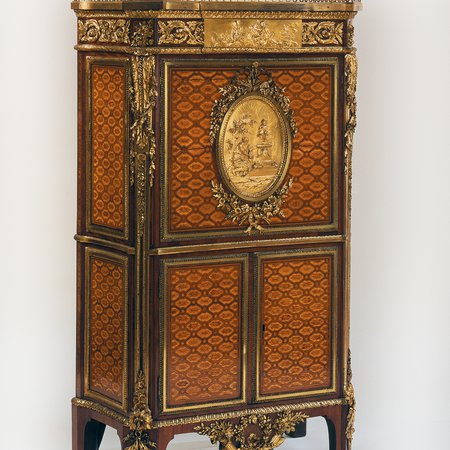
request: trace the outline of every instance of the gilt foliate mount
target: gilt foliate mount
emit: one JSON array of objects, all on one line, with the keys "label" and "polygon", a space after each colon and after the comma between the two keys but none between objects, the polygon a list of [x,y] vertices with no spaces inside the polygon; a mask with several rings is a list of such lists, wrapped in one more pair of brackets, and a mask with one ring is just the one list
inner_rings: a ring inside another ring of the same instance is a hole
[{"label": "gilt foliate mount", "polygon": [[272,450],[280,446],[284,441],[284,434],[294,431],[296,424],[303,422],[309,417],[301,412],[284,411],[273,417],[263,414],[253,414],[241,417],[237,423],[222,421],[213,422],[207,425],[203,423],[194,429],[201,435],[208,436],[213,444],[221,444],[222,448],[226,450]]},{"label": "gilt foliate mount", "polygon": [[292,131],[293,136],[297,133],[298,129],[293,116],[293,112],[290,106],[290,100],[285,94],[284,89],[279,87],[272,78],[272,74],[266,69],[255,62],[250,67],[246,67],[232,78],[229,84],[220,89],[222,97],[214,102],[211,117],[211,123],[209,136],[212,143],[214,143],[219,134],[222,122],[228,110],[236,100],[246,94],[256,92],[271,98],[277,102],[286,116]]},{"label": "gilt foliate mount", "polygon": [[218,202],[218,208],[223,210],[226,214],[226,218],[240,225],[248,224],[248,228],[244,231],[250,235],[254,230],[261,232],[263,231],[262,223],[270,224],[270,219],[277,216],[281,217],[285,217],[282,209],[282,205],[294,180],[292,178],[266,200],[252,205],[243,201],[236,195],[226,191],[223,185],[212,182],[212,188],[213,196]]},{"label": "gilt foliate mount", "polygon": [[148,392],[144,373],[141,369],[137,374],[133,404],[133,409],[129,421],[129,434],[124,438],[125,450],[147,450],[156,449],[156,443],[151,440],[150,434],[153,424],[151,412],[148,406]]},{"label": "gilt foliate mount", "polygon": [[249,224],[245,232],[250,234],[254,231],[263,232],[263,224],[270,224],[271,217],[283,217],[282,206],[292,184],[292,180],[285,181],[291,158],[292,141],[298,129],[290,105],[290,100],[285,94],[284,90],[275,83],[270,72],[255,62],[252,66],[244,68],[233,77],[229,84],[220,89],[221,98],[215,101],[211,114],[210,139],[215,150],[218,169],[222,183],[212,182],[213,197],[218,201],[218,208],[225,211],[227,219],[242,225]]}]

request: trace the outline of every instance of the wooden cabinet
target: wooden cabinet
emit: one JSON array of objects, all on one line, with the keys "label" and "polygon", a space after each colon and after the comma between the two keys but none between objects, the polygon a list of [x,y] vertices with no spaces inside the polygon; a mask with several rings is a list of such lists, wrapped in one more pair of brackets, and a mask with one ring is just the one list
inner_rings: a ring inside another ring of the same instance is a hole
[{"label": "wooden cabinet", "polygon": [[358,1],[215,2],[211,1],[165,2],[132,1],[73,2],[78,22],[79,121],[77,250],[78,254],[77,390],[73,403],[73,450],[98,450],[105,425],[116,428],[126,449],[165,449],[175,434],[194,431],[206,435],[226,449],[271,450],[281,445],[285,435],[304,436],[307,417],[324,416],[329,424],[330,448],[337,450],[351,449],[355,409],[349,354],[349,286],[351,159],[355,117],[356,64],[352,20],[361,6]]}]

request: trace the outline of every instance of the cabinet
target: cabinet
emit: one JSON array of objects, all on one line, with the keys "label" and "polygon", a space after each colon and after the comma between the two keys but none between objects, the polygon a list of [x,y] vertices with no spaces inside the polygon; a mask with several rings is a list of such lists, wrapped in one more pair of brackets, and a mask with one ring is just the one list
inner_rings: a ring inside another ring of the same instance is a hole
[{"label": "cabinet", "polygon": [[282,444],[286,434],[299,438],[305,434],[307,417],[322,416],[327,420],[332,450],[351,449],[355,411],[349,352],[349,270],[350,250],[351,160],[356,114],[356,65],[352,21],[361,4],[355,0],[317,1],[198,1],[176,2],[125,1],[73,2],[78,22],[79,136],[78,140],[77,307],[77,363],[76,396],[73,400],[73,450],[98,450],[106,424],[117,429],[125,449],[165,449],[175,434],[194,431],[208,436],[223,449],[271,450]]}]

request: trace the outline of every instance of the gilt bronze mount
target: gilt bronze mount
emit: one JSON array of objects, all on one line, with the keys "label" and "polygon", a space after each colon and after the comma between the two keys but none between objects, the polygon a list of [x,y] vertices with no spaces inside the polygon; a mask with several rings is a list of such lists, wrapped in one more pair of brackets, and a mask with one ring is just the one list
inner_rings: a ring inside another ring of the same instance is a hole
[{"label": "gilt bronze mount", "polygon": [[228,218],[240,225],[248,223],[247,233],[263,230],[262,223],[270,223],[271,216],[283,216],[282,204],[292,184],[292,179],[280,187],[285,178],[290,161],[292,141],[297,129],[289,99],[276,84],[267,70],[255,62],[232,78],[231,83],[221,89],[222,97],[214,103],[211,117],[210,138],[216,153],[216,160],[221,178],[226,188],[219,183],[212,182],[213,196],[218,200],[218,208],[226,211]]}]

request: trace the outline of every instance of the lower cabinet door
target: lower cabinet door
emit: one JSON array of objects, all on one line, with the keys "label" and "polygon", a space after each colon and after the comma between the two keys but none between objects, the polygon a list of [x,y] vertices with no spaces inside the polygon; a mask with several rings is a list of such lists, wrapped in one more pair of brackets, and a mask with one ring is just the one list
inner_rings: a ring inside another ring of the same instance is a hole
[{"label": "lower cabinet door", "polygon": [[163,260],[161,264],[161,281],[160,292],[162,304],[161,313],[162,332],[161,349],[163,380],[161,386],[162,412],[172,412],[209,407],[245,403],[245,376],[246,372],[245,357],[247,312],[248,255],[231,255],[218,258],[199,258]]},{"label": "lower cabinet door", "polygon": [[337,363],[337,303],[338,299],[337,280],[338,248],[325,248],[282,252],[260,253],[256,254],[255,287],[257,317],[256,368],[256,401],[334,393],[336,389]]}]

